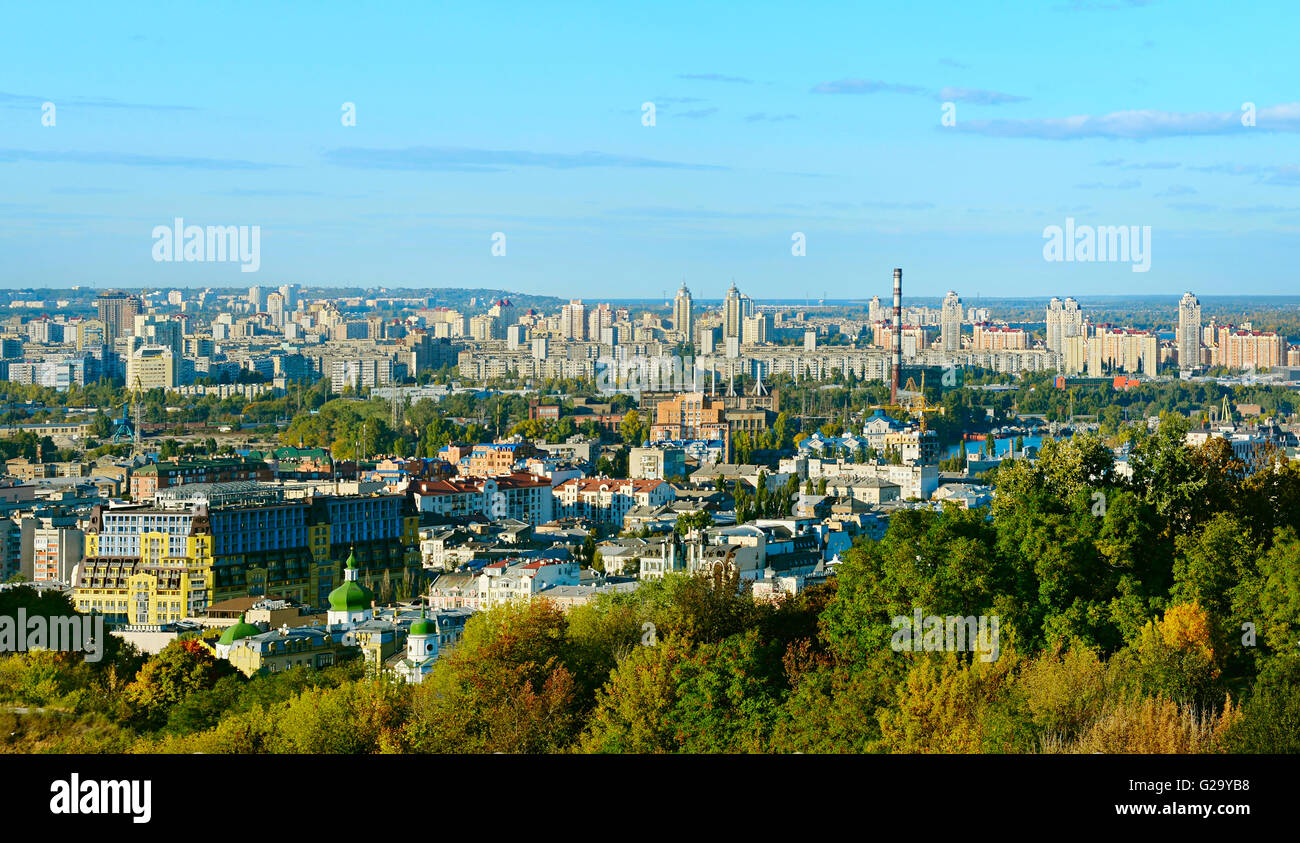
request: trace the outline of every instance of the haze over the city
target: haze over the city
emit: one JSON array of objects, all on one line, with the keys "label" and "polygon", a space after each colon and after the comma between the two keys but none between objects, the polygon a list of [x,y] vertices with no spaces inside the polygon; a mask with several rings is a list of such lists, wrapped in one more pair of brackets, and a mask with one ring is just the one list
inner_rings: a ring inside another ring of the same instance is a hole
[{"label": "haze over the city", "polygon": [[[1300,179],[1294,152],[1300,124],[1293,37],[1279,2],[1244,5],[1209,28],[1191,23],[1216,4],[1062,2],[1008,10],[996,4],[968,4],[936,16],[924,7],[750,4],[744,11],[667,3],[609,21],[598,3],[562,16],[516,4],[411,4],[382,20],[343,6],[234,4],[199,19],[165,4],[12,8],[0,39],[0,287],[175,287],[303,284],[488,287],[567,297],[659,296],[686,281],[700,298],[720,298],[733,279],[756,298],[862,298],[887,294],[891,267],[907,267],[909,294],[987,296],[1295,292]],[[155,262],[151,231],[180,217],[188,224],[260,226],[258,271],[230,263]],[[1047,262],[1043,232],[1068,220],[1095,226],[1149,226],[1149,271],[1135,273],[1131,262]],[[78,43],[76,53],[52,61],[66,43]],[[498,231],[506,254],[492,254]]]}]

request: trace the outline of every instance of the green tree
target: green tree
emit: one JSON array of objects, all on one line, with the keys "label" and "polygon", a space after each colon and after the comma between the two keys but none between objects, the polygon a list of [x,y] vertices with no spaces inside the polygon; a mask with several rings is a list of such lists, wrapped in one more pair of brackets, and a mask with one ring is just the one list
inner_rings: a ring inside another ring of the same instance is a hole
[{"label": "green tree", "polygon": [[627,412],[620,423],[619,430],[625,444],[631,447],[640,447],[646,439],[646,431],[638,411],[634,409]]},{"label": "green tree", "polygon": [[157,728],[165,723],[170,709],[184,700],[190,693],[210,689],[224,676],[232,675],[234,670],[227,661],[217,659],[199,642],[192,639],[180,639],[172,642],[145,663],[135,678],[125,689],[125,699],[133,710],[133,720],[148,728]]},{"label": "green tree", "polygon": [[[412,702],[411,716],[403,728],[403,744],[415,752],[556,752],[568,748],[577,737],[589,691],[577,682],[567,662],[581,657],[566,637],[567,623],[563,612],[545,600],[508,604],[477,614],[468,623],[461,641],[438,661],[430,675],[417,687]],[[595,682],[597,677],[586,676],[583,682]]]}]

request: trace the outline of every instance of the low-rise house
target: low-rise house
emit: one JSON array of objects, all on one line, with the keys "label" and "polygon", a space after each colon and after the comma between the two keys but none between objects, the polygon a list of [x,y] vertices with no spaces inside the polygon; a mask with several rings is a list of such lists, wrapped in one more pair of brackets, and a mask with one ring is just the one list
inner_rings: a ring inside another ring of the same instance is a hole
[{"label": "low-rise house", "polygon": [[431,605],[437,610],[460,609],[475,611],[483,607],[478,587],[478,571],[459,570],[435,575],[430,585],[428,592]]},{"label": "low-rise house", "polygon": [[263,673],[275,673],[300,666],[320,669],[333,664],[346,647],[322,627],[282,628],[265,632],[252,625],[242,622],[228,628],[217,641],[216,648],[219,657],[227,659],[234,667],[247,676]]},{"label": "low-rise house", "polygon": [[986,485],[969,483],[951,483],[940,486],[932,495],[930,500],[942,502],[955,502],[967,509],[987,506],[991,505],[993,498],[993,490]]},{"label": "low-rise house", "polygon": [[630,538],[618,538],[599,543],[597,547],[606,574],[617,575],[630,571],[638,571],[640,567],[640,558],[645,553],[648,543],[646,539]]},{"label": "low-rise house", "polygon": [[670,484],[659,480],[623,480],[605,477],[566,480],[554,489],[556,518],[586,518],[604,524],[622,524],[628,511],[637,506],[660,506],[675,499],[675,491]]},{"label": "low-rise house", "polygon": [[557,586],[547,591],[545,598],[564,610],[587,604],[602,594],[615,594],[630,593],[636,590],[641,584],[638,579],[608,579],[596,584],[569,585]]},{"label": "low-rise house", "polygon": [[690,476],[691,483],[701,489],[730,490],[737,481],[744,481],[752,490],[757,488],[759,474],[763,472],[769,491],[785,485],[788,475],[779,471],[773,472],[765,466],[746,464],[736,464],[719,463],[703,465]]},{"label": "low-rise house", "polygon": [[639,578],[643,580],[661,579],[665,574],[684,572],[687,568],[687,556],[681,540],[674,532],[666,536],[647,540],[647,544],[640,557]]},{"label": "low-rise house", "polygon": [[480,609],[487,609],[513,600],[526,599],[540,595],[557,586],[579,584],[579,567],[576,561],[543,560],[503,560],[485,565],[478,576],[477,589],[480,596]]},{"label": "low-rise house", "polygon": [[550,479],[543,477],[517,472],[487,477],[474,477],[466,476],[427,481],[412,481],[409,491],[419,512],[448,517],[466,518],[479,515],[496,520],[513,519],[535,526],[553,520],[554,500]]},{"label": "low-rise house", "polygon": [[870,504],[877,504],[900,499],[902,490],[900,485],[876,476],[844,475],[837,477],[827,478],[826,490],[829,495],[852,498]]}]

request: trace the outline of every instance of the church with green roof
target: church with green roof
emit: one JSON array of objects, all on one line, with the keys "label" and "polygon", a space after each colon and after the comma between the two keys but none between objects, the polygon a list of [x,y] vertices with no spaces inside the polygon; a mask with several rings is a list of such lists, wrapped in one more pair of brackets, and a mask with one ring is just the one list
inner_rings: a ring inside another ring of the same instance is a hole
[{"label": "church with green roof", "polygon": [[345,581],[328,594],[329,607],[326,620],[330,624],[347,624],[364,622],[371,617],[374,594],[358,581],[359,571],[353,551],[347,558],[344,569]]}]

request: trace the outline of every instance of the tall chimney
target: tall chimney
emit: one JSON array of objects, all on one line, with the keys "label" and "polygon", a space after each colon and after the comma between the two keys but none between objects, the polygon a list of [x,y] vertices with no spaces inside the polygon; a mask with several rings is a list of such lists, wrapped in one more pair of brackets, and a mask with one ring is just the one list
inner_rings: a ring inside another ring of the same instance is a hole
[{"label": "tall chimney", "polygon": [[891,336],[891,404],[896,406],[898,402],[899,374],[901,367],[901,337],[902,321],[901,314],[902,272],[901,268],[895,268],[893,274],[893,328]]}]

